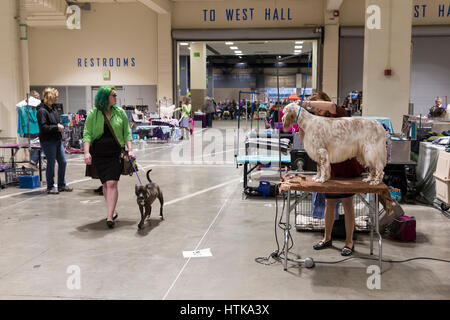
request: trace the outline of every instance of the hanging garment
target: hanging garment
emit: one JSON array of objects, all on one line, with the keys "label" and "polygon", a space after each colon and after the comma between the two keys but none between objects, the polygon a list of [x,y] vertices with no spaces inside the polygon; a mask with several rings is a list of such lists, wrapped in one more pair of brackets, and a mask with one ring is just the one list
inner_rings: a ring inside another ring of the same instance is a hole
[{"label": "hanging garment", "polygon": [[18,112],[18,134],[22,137],[27,134],[39,134],[39,127],[37,117],[37,111],[36,107],[24,106],[17,108]]}]

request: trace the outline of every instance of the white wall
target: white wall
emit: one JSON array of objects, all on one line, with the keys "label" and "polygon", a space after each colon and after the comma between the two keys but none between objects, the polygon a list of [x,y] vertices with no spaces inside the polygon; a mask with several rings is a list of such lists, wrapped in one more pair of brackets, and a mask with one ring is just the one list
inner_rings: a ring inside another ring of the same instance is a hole
[{"label": "white wall", "polygon": [[17,116],[15,107],[16,103],[25,98],[23,91],[21,69],[20,67],[21,59],[19,48],[19,41],[18,22],[13,18],[18,14],[16,0],[2,0],[0,11],[0,43],[1,43],[0,58],[0,137],[15,137],[17,130]]},{"label": "white wall", "polygon": [[[131,3],[101,4],[91,3],[91,11],[82,11],[82,30],[70,30],[63,28],[30,28],[29,38],[30,78],[31,85],[60,85],[64,86],[93,85],[157,85],[157,14],[141,3]],[[101,59],[101,66],[97,67],[97,58],[135,58],[136,67],[103,67]],[[103,81],[103,73],[106,69],[111,71],[111,81]],[[89,59],[94,58],[95,67],[88,67],[84,67],[84,58],[88,58],[88,66],[90,63]],[[78,58],[81,58],[83,67],[78,66]]]},{"label": "white wall", "polygon": [[414,114],[428,114],[429,110],[434,103],[434,99],[438,96],[442,97],[447,95],[447,103],[450,103],[450,61],[449,57],[450,47],[450,37],[419,37],[413,38],[413,46],[411,80],[411,101],[414,105]]}]

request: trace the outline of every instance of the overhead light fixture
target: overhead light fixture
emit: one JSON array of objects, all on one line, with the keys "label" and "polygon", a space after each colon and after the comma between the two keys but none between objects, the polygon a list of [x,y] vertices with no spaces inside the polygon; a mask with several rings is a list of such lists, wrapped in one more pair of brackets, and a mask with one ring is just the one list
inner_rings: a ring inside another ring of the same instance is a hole
[{"label": "overhead light fixture", "polygon": [[297,45],[299,46],[295,46],[295,49],[301,49],[304,47],[301,45]]},{"label": "overhead light fixture", "polygon": [[238,50],[238,47],[237,46],[233,46],[229,48],[233,50]]},{"label": "overhead light fixture", "polygon": [[305,42],[303,41],[295,41],[295,44],[302,44]]},{"label": "overhead light fixture", "polygon": [[236,54],[242,54],[242,51],[235,51]]},{"label": "overhead light fixture", "polygon": [[181,46],[185,46],[190,45],[188,43],[184,42],[180,42],[179,45]]},{"label": "overhead light fixture", "polygon": [[233,42],[225,42],[226,45],[233,45]]}]

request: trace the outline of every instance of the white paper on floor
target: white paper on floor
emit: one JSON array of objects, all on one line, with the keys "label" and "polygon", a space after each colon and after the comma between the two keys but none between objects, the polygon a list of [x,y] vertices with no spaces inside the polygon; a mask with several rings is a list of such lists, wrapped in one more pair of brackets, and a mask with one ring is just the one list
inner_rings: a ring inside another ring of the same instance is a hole
[{"label": "white paper on floor", "polygon": [[100,202],[100,200],[84,200],[79,202],[83,203],[81,204],[92,204]]},{"label": "white paper on floor", "polygon": [[192,251],[183,251],[183,254],[184,258],[188,258],[203,257],[208,257],[212,256],[212,254],[210,248],[205,249]]}]

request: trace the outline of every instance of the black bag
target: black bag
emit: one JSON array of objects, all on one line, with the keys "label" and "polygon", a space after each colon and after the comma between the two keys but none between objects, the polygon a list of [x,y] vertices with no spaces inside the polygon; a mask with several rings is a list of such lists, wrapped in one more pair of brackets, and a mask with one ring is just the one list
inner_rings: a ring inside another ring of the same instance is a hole
[{"label": "black bag", "polygon": [[85,176],[90,177],[92,177],[94,179],[99,179],[98,173],[94,165],[90,164],[92,165],[86,165]]},{"label": "black bag", "polygon": [[138,167],[136,162],[134,162],[134,168],[133,170],[133,164],[132,164],[127,151],[120,144],[110,124],[110,122],[104,113],[104,118],[117,144],[121,147],[122,151],[121,155],[122,171],[121,175],[132,175],[134,171],[134,169],[138,171]]},{"label": "black bag", "polygon": [[[339,219],[334,221],[334,223],[332,231],[332,238],[340,239],[344,239],[346,238],[345,219],[345,215],[339,215]],[[356,234],[354,229],[353,236],[353,240],[356,240]]]}]

